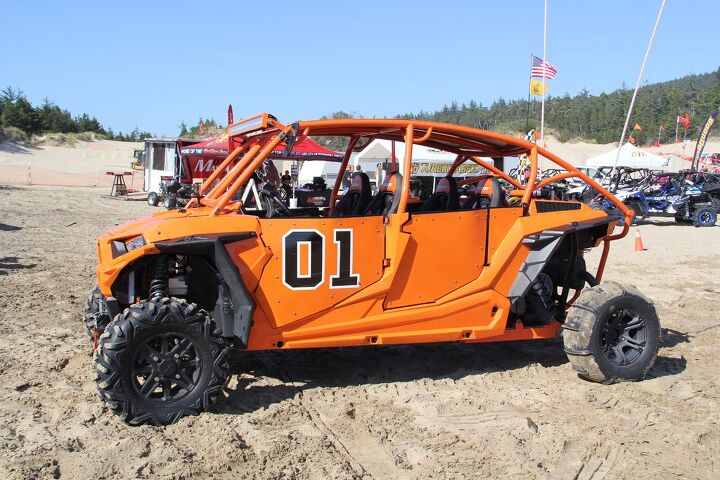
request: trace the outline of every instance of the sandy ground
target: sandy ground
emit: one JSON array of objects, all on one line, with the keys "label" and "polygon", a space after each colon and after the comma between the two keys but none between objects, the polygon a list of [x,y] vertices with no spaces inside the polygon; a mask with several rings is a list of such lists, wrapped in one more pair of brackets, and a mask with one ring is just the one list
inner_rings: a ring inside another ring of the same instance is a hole
[{"label": "sandy ground", "polygon": [[151,211],[144,202],[103,199],[104,189],[0,187],[0,478],[499,478],[718,478],[720,474],[720,367],[716,358],[720,329],[718,306],[720,262],[720,228],[698,229],[662,221],[640,227],[647,252],[634,253],[632,237],[617,242],[605,278],[635,284],[656,301],[663,325],[663,344],[657,364],[646,381],[604,386],[581,381],[572,373],[559,340],[471,345],[435,345],[240,354],[232,356],[233,375],[227,396],[219,401],[216,410],[165,428],[126,426],[100,403],[93,380],[91,350],[80,320],[83,303],[94,282],[95,238],[113,224]]}]

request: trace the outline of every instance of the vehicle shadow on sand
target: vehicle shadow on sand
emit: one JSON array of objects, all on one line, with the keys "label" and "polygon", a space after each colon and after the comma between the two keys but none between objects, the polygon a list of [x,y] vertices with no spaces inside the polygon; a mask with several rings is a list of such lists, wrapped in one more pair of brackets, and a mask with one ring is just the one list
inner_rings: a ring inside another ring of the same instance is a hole
[{"label": "vehicle shadow on sand", "polygon": [[[522,375],[515,371],[537,364],[542,368],[555,367],[568,362],[560,339],[553,340],[478,344],[439,344],[295,350],[248,353],[236,352],[231,358],[231,373],[238,375],[236,384],[228,390],[228,397],[216,404],[217,411],[228,414],[249,413],[295,397],[307,389],[326,387],[340,387],[411,382],[419,380],[459,380],[468,376],[499,372]],[[650,378],[677,374],[685,370],[685,360],[659,356],[656,365],[649,374]],[[672,343],[679,332],[670,332],[664,335],[664,342]]]},{"label": "vehicle shadow on sand", "polygon": [[0,257],[0,276],[8,274],[8,270],[30,269],[35,267],[37,264],[26,264],[20,263],[20,257]]},{"label": "vehicle shadow on sand", "polygon": [[22,227],[0,223],[0,232],[18,231],[22,229]]}]

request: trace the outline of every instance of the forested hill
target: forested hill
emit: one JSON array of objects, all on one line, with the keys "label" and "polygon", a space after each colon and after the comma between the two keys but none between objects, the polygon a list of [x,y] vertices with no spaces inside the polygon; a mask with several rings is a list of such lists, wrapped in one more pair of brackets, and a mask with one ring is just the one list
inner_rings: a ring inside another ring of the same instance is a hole
[{"label": "forested hill", "polygon": [[[691,122],[688,132],[688,138],[696,138],[708,115],[720,106],[720,69],[714,72],[698,75],[691,75],[670,81],[642,86],[639,90],[630,129],[637,123],[643,130],[634,134],[638,145],[652,144],[657,137],[660,123],[666,126],[660,138],[662,144],[674,140],[677,116],[690,112]],[[546,127],[563,141],[578,139],[607,143],[619,140],[632,94],[632,89],[622,88],[607,94],[591,95],[585,90],[574,96],[568,95],[546,97]],[[507,101],[501,98],[487,108],[473,101],[459,106],[456,101],[435,112],[400,115],[404,118],[415,118],[473,126],[505,133],[512,131],[526,131],[527,98]],[[539,128],[540,108],[539,96],[530,102],[530,128]],[[681,124],[680,136],[683,128]]]}]

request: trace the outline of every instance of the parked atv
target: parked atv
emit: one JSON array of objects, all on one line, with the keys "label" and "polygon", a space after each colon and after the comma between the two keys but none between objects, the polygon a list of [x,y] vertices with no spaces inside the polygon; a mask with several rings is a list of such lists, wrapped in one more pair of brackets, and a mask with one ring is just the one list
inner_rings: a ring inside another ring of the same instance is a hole
[{"label": "parked atv", "polygon": [[[651,174],[648,180],[642,183],[640,189],[621,198],[624,204],[633,210],[635,214],[634,219],[638,221],[651,217],[674,217],[678,223],[688,223],[700,227],[715,226],[720,200],[715,200],[710,192],[714,191],[714,187],[710,188],[708,192],[704,191],[705,177],[696,175],[698,172],[682,171],[680,172],[667,172]],[[611,210],[616,208],[605,200],[600,201],[602,208]]]},{"label": "parked atv", "polygon": [[184,205],[197,194],[198,185],[191,183],[181,183],[178,177],[165,176],[161,177],[160,192],[149,192],[147,200],[148,204],[152,206],[157,206],[161,201],[165,208],[169,209]]}]

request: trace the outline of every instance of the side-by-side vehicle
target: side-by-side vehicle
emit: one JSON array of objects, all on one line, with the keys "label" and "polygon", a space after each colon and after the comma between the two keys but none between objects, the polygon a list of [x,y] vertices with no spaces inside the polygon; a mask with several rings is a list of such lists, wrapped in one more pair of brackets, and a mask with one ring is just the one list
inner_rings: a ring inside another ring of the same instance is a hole
[{"label": "side-by-side vehicle", "polygon": [[[184,207],[156,213],[115,227],[98,239],[98,289],[91,295],[85,317],[88,330],[96,340],[95,363],[100,398],[131,424],[167,424],[210,407],[229,376],[228,349],[253,351],[447,342],[465,343],[549,339],[561,334],[571,366],[584,378],[598,382],[641,379],[652,366],[659,348],[660,326],[653,304],[632,287],[601,281],[611,242],[628,234],[632,212],[601,185],[550,152],[526,141],[479,129],[416,120],[356,119],[305,121],[285,125],[266,113],[229,125],[230,153]],[[278,147],[291,150],[296,141],[308,136],[343,136],[348,144],[338,171],[345,171],[351,156],[376,138],[405,143],[406,148],[373,196],[366,174],[355,172],[351,186],[343,191],[341,175],[334,184],[328,208],[288,208],[275,187],[259,174],[269,154]],[[455,161],[430,197],[421,200],[410,195],[413,144],[456,154]],[[544,187],[569,178],[580,179],[615,205],[614,212],[593,209],[579,202],[542,198]],[[527,155],[531,166],[526,185],[480,157],[503,157]],[[539,155],[564,171],[540,180],[538,173]],[[487,174],[461,178],[455,174],[467,162],[482,165]],[[596,246],[602,249],[598,267],[589,273],[583,254]],[[242,202],[244,190],[256,188],[263,202],[250,208]]]}]

